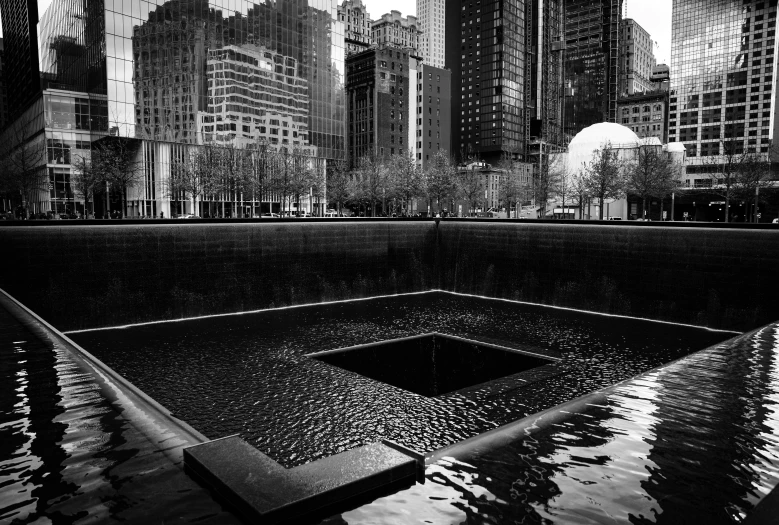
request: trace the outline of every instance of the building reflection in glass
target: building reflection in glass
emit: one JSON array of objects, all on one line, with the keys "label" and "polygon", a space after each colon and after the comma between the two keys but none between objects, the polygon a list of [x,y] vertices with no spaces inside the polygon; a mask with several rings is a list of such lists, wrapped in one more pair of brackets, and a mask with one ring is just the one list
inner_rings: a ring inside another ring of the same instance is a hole
[{"label": "building reflection in glass", "polygon": [[[83,138],[54,136],[64,130],[83,130],[92,142],[108,135],[140,139],[139,156],[147,163],[148,182],[137,189],[137,212],[147,209],[155,215],[166,206],[161,202],[150,208],[143,201],[162,199],[161,183],[170,171],[170,159],[182,156],[181,145],[219,144],[245,147],[262,143],[280,147],[298,147],[321,160],[344,157],[345,141],[344,48],[343,23],[337,20],[337,0],[287,0],[256,2],[244,0],[54,0],[39,24],[40,64],[52,119],[47,120],[47,139],[71,149]],[[79,99],[104,102],[107,124],[84,124]],[[62,161],[53,163],[60,170],[71,169],[64,154],[49,156]],[[68,98],[67,108],[60,110],[55,101]]]}]

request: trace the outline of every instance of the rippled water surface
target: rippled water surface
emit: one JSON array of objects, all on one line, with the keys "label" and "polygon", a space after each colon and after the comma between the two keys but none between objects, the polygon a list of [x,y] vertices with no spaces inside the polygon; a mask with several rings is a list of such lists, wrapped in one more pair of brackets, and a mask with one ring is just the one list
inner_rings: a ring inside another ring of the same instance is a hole
[{"label": "rippled water surface", "polygon": [[427,467],[425,482],[323,522],[327,524],[480,523],[678,523],[725,524],[741,521],[761,498],[779,484],[779,323],[740,338],[734,343],[707,350],[611,389],[603,398],[560,423],[530,432],[528,437],[485,452],[463,450],[457,458],[447,457]]},{"label": "rippled water surface", "polygon": [[[627,378],[720,341],[731,335],[707,330],[440,293],[431,293],[240,315],[71,334],[77,342],[211,439],[237,433],[285,466],[294,466],[387,437],[420,451],[431,451]],[[306,357],[307,353],[434,331],[515,347],[529,346],[563,360],[554,365],[557,372],[533,382],[498,389],[485,388],[431,398],[421,396]]]},{"label": "rippled water surface", "polygon": [[157,523],[235,523],[235,519],[214,502],[209,495],[186,476],[181,469],[163,456],[158,448],[139,433],[105,397],[94,375],[77,362],[68,351],[40,339],[28,330],[0,306],[0,523],[19,524],[26,523],[49,524],[129,522],[138,523],[153,515]]}]

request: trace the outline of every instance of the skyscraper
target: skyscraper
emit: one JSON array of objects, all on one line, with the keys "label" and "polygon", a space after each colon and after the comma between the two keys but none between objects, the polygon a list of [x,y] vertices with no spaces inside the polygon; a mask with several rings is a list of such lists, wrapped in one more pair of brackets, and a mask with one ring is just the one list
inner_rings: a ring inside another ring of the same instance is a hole
[{"label": "skyscraper", "polygon": [[620,51],[619,92],[620,96],[637,94],[653,91],[655,87],[650,79],[654,67],[656,63],[653,51],[653,43],[650,35],[634,19],[623,19],[620,26]]},{"label": "skyscraper", "polygon": [[0,5],[0,15],[2,19],[4,54],[4,73],[7,86],[14,86],[8,92],[8,106],[12,117],[17,115],[27,107],[40,93],[41,87],[38,60],[37,26],[38,20],[37,0],[1,0]]},{"label": "skyscraper", "polygon": [[525,132],[526,116],[525,80],[529,73],[526,69],[526,50],[525,2],[510,2],[501,0],[481,3],[464,1],[459,4],[451,4],[446,11],[446,67],[452,71],[452,142],[455,155],[462,158],[477,153],[486,162],[496,162],[506,151],[523,156],[527,137]]},{"label": "skyscraper", "polygon": [[692,187],[709,187],[721,171],[727,154],[739,155],[750,152],[768,154],[776,123],[776,36],[777,0],[745,0],[738,2],[723,0],[674,0],[669,105],[669,141],[683,143],[687,151],[688,161],[686,183]]},{"label": "skyscraper", "polygon": [[521,160],[531,160],[531,140],[558,142],[560,137],[561,114],[560,110],[562,81],[560,55],[563,45],[561,39],[562,15],[562,0],[545,1],[525,0],[519,2],[497,1],[475,3],[464,0],[460,5],[450,4],[446,12],[446,65],[452,72],[452,142],[455,155],[461,158],[477,155],[487,162],[495,162],[506,154]]},{"label": "skyscraper", "polygon": [[443,68],[445,63],[445,34],[446,4],[445,0],[417,0],[416,10],[419,27],[422,32],[420,50],[426,64],[439,68]]},{"label": "skyscraper", "polygon": [[572,136],[590,125],[602,122],[617,122],[617,101],[619,90],[619,32],[623,0],[565,0],[565,30],[566,48],[565,71],[566,92],[565,107],[565,128],[567,133]]},{"label": "skyscraper", "polygon": [[5,75],[4,71],[5,67],[5,59],[4,54],[3,39],[0,37],[0,131],[5,128],[8,121],[7,91]]}]

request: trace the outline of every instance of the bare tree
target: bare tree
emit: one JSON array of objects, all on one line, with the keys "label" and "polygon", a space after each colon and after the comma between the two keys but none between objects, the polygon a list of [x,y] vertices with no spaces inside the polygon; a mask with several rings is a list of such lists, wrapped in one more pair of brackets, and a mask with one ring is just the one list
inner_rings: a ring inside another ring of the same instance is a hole
[{"label": "bare tree", "polygon": [[108,187],[113,187],[119,190],[122,204],[119,216],[124,217],[127,203],[127,191],[143,181],[144,174],[143,163],[139,157],[140,140],[122,137],[106,137],[93,143],[91,157],[92,168],[97,179],[105,181]]},{"label": "bare tree", "polygon": [[197,200],[222,191],[224,182],[223,175],[224,152],[222,148],[212,145],[204,145],[195,147],[187,152],[183,159],[178,159],[173,162],[170,178],[167,187],[168,198],[175,199],[185,196],[191,199],[193,212],[196,211]]},{"label": "bare tree", "polygon": [[327,181],[327,192],[328,200],[335,203],[338,215],[342,217],[342,208],[344,203],[348,200],[350,192],[349,184],[351,179],[348,169],[348,162],[344,159],[338,159],[331,165],[331,169]]},{"label": "bare tree", "polygon": [[74,194],[84,200],[84,219],[88,218],[89,203],[92,198],[92,214],[94,214],[94,197],[99,181],[92,167],[91,157],[79,155],[72,158],[71,184]]},{"label": "bare tree", "polygon": [[312,164],[312,160],[307,151],[298,146],[294,146],[291,151],[291,159],[289,183],[290,195],[294,198],[298,205],[296,214],[300,215],[300,200],[301,196],[308,193],[314,182],[314,170]]},{"label": "bare tree", "polygon": [[[317,205],[318,213],[324,215],[324,211],[322,209],[322,202],[326,205],[327,185],[326,167],[320,159],[311,158],[312,167],[310,176],[311,186],[311,197]],[[315,209],[312,205],[312,211]]]},{"label": "bare tree", "polygon": [[390,184],[389,172],[383,158],[374,153],[370,153],[359,159],[357,168],[354,173],[356,178],[360,180],[364,197],[371,205],[372,216],[376,216],[376,204],[386,198],[387,193],[391,193],[392,188]]},{"label": "bare tree", "polygon": [[446,150],[439,150],[434,154],[428,167],[424,174],[424,183],[425,191],[430,201],[436,202],[439,212],[442,211],[442,207],[448,200],[456,195],[457,190],[456,181],[456,168],[453,163],[451,158]]},{"label": "bare tree", "polygon": [[673,182],[676,178],[676,172],[674,164],[671,158],[667,153],[662,151],[662,147],[657,145],[642,144],[638,143],[634,151],[633,158],[626,163],[624,172],[625,176],[625,191],[638,197],[642,200],[642,211],[646,219],[647,201],[653,197],[663,198],[673,190]]},{"label": "bare tree", "polygon": [[766,187],[770,182],[770,162],[767,154],[747,152],[741,158],[732,185],[732,193],[734,197],[742,199],[747,203],[754,199],[753,213],[749,214],[745,213],[744,222],[751,221],[758,222],[757,214],[759,207],[759,193],[761,189]]},{"label": "bare tree", "polygon": [[19,198],[25,219],[29,219],[30,203],[36,201],[40,194],[49,191],[49,180],[46,168],[46,149],[43,132],[36,127],[37,120],[33,115],[25,113],[7,128],[0,146],[0,188],[13,200]]},{"label": "bare tree", "polygon": [[564,216],[566,213],[566,197],[571,198],[576,194],[574,174],[568,162],[568,156],[566,152],[560,152],[551,154],[548,158],[548,169],[550,174],[550,178],[554,183],[554,187],[551,189],[554,195],[561,198],[562,212]]},{"label": "bare tree", "polygon": [[394,185],[395,193],[402,202],[407,215],[410,215],[412,211],[412,203],[414,198],[419,197],[422,193],[422,175],[412,152],[401,152],[391,156],[390,161],[391,172],[394,177]]},{"label": "bare tree", "polygon": [[730,222],[730,208],[732,199],[736,197],[735,192],[740,173],[745,169],[749,171],[752,167],[741,165],[746,164],[754,165],[753,158],[755,153],[745,149],[745,141],[743,135],[743,124],[729,122],[725,125],[725,132],[720,141],[721,151],[718,155],[710,155],[707,160],[710,167],[709,184],[710,192],[724,199],[725,203],[725,222]]},{"label": "bare tree", "polygon": [[480,203],[484,198],[485,186],[485,176],[481,170],[486,166],[475,159],[465,165],[460,167],[457,172],[457,192],[460,198],[468,202],[469,210],[469,214],[474,214]]},{"label": "bare tree", "polygon": [[271,182],[278,154],[276,150],[268,144],[266,140],[262,139],[258,139],[248,153],[250,156],[250,166],[248,172],[248,176],[244,182],[244,189],[251,197],[253,201],[259,201],[261,206],[263,198],[269,194],[271,189]]},{"label": "bare tree", "polygon": [[618,198],[624,195],[624,187],[623,164],[619,157],[619,152],[611,147],[610,143],[606,142],[600,149],[594,150],[592,160],[585,166],[586,176],[587,193],[594,198],[598,199],[600,203],[599,212],[599,219],[603,220],[604,206],[604,200]]}]

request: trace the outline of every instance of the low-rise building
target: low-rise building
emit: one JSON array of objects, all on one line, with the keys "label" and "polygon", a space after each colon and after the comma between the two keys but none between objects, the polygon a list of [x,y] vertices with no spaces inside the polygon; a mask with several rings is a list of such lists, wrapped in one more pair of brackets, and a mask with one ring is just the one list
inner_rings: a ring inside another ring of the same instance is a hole
[{"label": "low-rise building", "polygon": [[420,45],[422,34],[417,23],[416,17],[410,15],[404,18],[398,10],[394,10],[385,14],[379,19],[372,22],[371,29],[373,42],[380,47],[390,46],[402,48],[411,48],[411,55],[419,56]]},{"label": "low-rise building", "polygon": [[663,91],[647,92],[621,97],[618,101],[618,107],[619,123],[629,128],[640,137],[657,137],[662,143],[666,143],[668,138],[668,93]]},{"label": "low-rise building", "polygon": [[413,125],[409,91],[414,87],[409,83],[410,61],[410,50],[387,46],[368,50],[348,57],[346,62],[347,120],[347,148],[349,161],[352,166],[356,166],[361,157],[372,154],[387,156],[409,150],[414,146],[409,140],[409,127]]},{"label": "low-rise building", "polygon": [[371,47],[373,43],[371,28],[371,19],[366,7],[361,0],[345,0],[338,8],[338,14],[339,20],[344,24],[344,39],[346,56],[364,51]]}]

